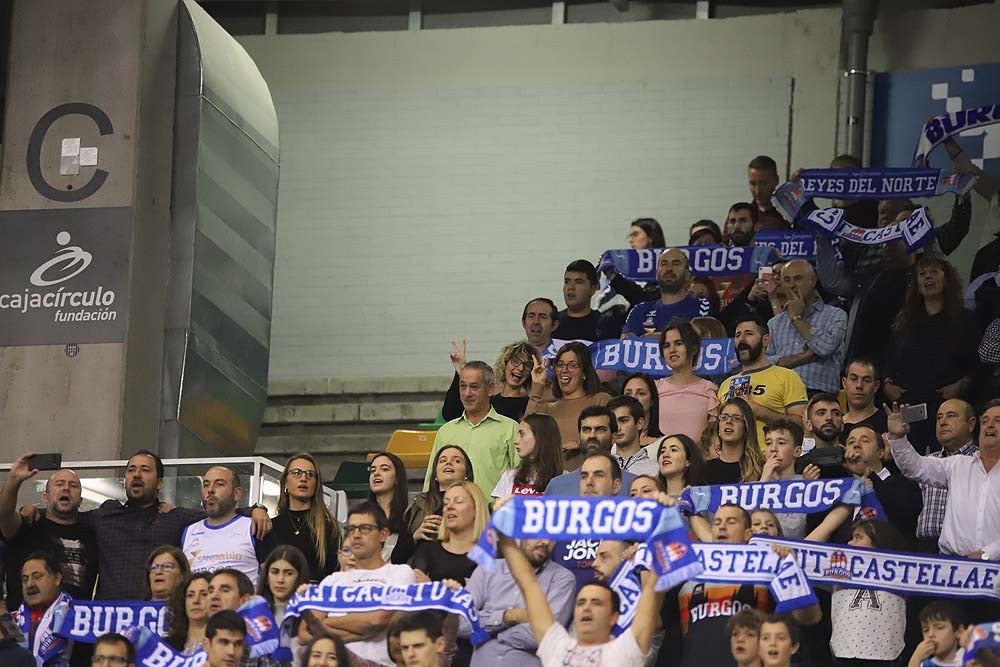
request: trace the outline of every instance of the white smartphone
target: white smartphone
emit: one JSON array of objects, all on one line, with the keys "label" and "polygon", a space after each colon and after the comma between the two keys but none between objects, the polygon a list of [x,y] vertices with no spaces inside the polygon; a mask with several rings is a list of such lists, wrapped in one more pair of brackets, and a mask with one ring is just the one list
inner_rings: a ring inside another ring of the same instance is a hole
[{"label": "white smartphone", "polygon": [[919,404],[905,407],[900,410],[901,417],[905,423],[911,423],[926,420],[928,415],[926,402]]}]

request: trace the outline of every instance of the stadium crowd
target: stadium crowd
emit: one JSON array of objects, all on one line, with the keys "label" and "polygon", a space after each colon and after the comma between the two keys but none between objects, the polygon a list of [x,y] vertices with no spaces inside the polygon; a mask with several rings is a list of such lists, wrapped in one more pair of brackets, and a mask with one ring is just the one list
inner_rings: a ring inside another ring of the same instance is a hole
[{"label": "stadium crowd", "polygon": [[[1000,581],[992,581],[993,596],[956,596],[930,582],[919,596],[886,586],[818,585],[809,603],[781,615],[770,588],[756,579],[688,580],[661,591],[653,568],[639,557],[642,544],[583,536],[512,539],[502,529],[490,537],[502,559],[490,570],[470,557],[497,511],[524,498],[633,498],[681,510],[690,541],[739,550],[768,537],[782,559],[811,543],[929,558],[931,563],[1000,564],[1000,255],[996,241],[979,250],[967,286],[947,257],[970,230],[972,194],[956,196],[951,218],[921,250],[910,253],[902,240],[866,246],[815,235],[815,258],[767,261],[757,272],[719,276],[693,275],[686,246],[755,247],[757,234],[793,229],[771,203],[779,178],[774,159],[758,155],[747,167],[750,201],[732,204],[722,224],[700,219],[672,246],[651,217],[631,222],[628,239],[633,250],[659,249],[653,283],[632,283],[609,256],[568,262],[563,275],[562,310],[550,297],[533,298],[520,311],[525,338],[502,348],[494,364],[466,359],[466,342],[452,344],[453,383],[446,396],[422,492],[410,498],[405,463],[391,452],[377,452],[370,462],[370,496],[351,508],[341,527],[325,506],[321,470],[308,452],[290,457],[281,476],[279,510],[240,506],[244,492],[239,475],[222,465],[204,471],[201,509],[175,507],[159,500],[165,469],[156,453],[137,450],[124,471],[126,499],[81,512],[81,479],[68,468],[50,474],[38,506],[17,507],[18,491],[34,475],[28,452],[15,461],[0,492],[6,609],[0,628],[0,665],[45,667],[224,666],[249,665],[459,667],[585,666],[780,667],[791,665],[997,665],[997,655],[985,648],[967,663],[964,650],[986,622],[1000,622]],[[789,512],[725,500],[705,512],[685,504],[692,488],[856,479],[873,506],[843,501],[820,512]],[[474,614],[364,607],[332,613],[299,604],[312,590],[411,586],[430,581],[468,600]],[[594,364],[601,343],[625,345],[632,338],[653,339],[665,372],[652,376]],[[905,220],[917,207],[911,200],[835,200],[858,227],[876,230]],[[700,363],[706,340],[730,339],[736,367],[705,373]],[[127,631],[126,610],[154,609],[153,634]],[[974,187],[1000,225],[997,186],[982,172]],[[975,170],[953,142],[944,143],[959,171]],[[94,600],[109,605],[121,622],[102,625]],[[861,168],[852,156],[838,156],[831,168]],[[279,627],[283,637],[270,645],[260,639]]]}]

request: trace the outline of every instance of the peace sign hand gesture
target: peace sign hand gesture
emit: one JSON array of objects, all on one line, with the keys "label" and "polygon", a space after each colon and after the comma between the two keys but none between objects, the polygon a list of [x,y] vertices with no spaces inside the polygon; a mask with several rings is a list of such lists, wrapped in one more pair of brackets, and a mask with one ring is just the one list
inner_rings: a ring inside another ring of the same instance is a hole
[{"label": "peace sign hand gesture", "polygon": [[541,387],[549,382],[547,374],[547,361],[536,355],[534,357],[534,365],[531,371],[531,377],[532,385]]},{"label": "peace sign hand gesture", "polygon": [[466,350],[467,344],[466,339],[462,339],[462,345],[460,350],[455,341],[450,341],[453,349],[449,356],[456,373],[460,373],[465,364],[466,358]]}]

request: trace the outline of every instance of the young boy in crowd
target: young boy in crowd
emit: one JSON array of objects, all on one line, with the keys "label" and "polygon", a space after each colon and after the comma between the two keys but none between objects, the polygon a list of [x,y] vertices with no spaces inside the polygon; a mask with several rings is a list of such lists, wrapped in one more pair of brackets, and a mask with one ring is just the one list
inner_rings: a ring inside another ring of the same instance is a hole
[{"label": "young boy in crowd", "polygon": [[762,613],[752,609],[745,609],[732,616],[728,621],[726,627],[730,637],[731,653],[738,667],[762,667],[758,652],[759,635]]},{"label": "young boy in crowd", "polygon": [[925,607],[918,615],[924,640],[916,648],[908,663],[908,667],[961,667],[963,655],[959,642],[959,633],[967,622],[959,606],[947,600],[936,600]]},{"label": "young boy in crowd", "polygon": [[761,621],[759,636],[758,653],[762,667],[790,667],[792,658],[799,648],[799,631],[798,624],[790,617],[786,615],[769,615]]}]

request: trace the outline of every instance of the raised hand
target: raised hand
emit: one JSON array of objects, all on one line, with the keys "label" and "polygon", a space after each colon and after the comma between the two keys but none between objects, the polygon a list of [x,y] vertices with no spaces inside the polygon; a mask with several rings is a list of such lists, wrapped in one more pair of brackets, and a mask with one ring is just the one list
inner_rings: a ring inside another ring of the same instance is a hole
[{"label": "raised hand", "polygon": [[547,362],[536,355],[534,357],[534,365],[531,371],[531,377],[532,385],[541,387],[549,382],[547,374]]},{"label": "raised hand", "polygon": [[808,464],[804,469],[802,474],[804,479],[812,481],[816,480],[820,478],[821,472],[820,468],[814,464]]},{"label": "raised hand", "polygon": [[20,484],[34,476],[39,472],[39,470],[30,468],[28,464],[28,459],[36,454],[33,452],[26,452],[14,462],[7,476],[7,480],[11,483]]},{"label": "raised hand", "polygon": [[466,350],[467,344],[466,339],[462,339],[462,344],[460,349],[455,341],[451,341],[451,343],[453,350],[449,356],[456,373],[460,373],[465,364],[466,358]]},{"label": "raised hand", "polygon": [[900,410],[909,406],[905,404],[901,406],[894,401],[891,407],[886,404],[882,404],[887,417],[887,433],[885,434],[886,440],[891,439],[899,439],[905,437],[908,433],[910,429],[909,425],[902,418]]}]

